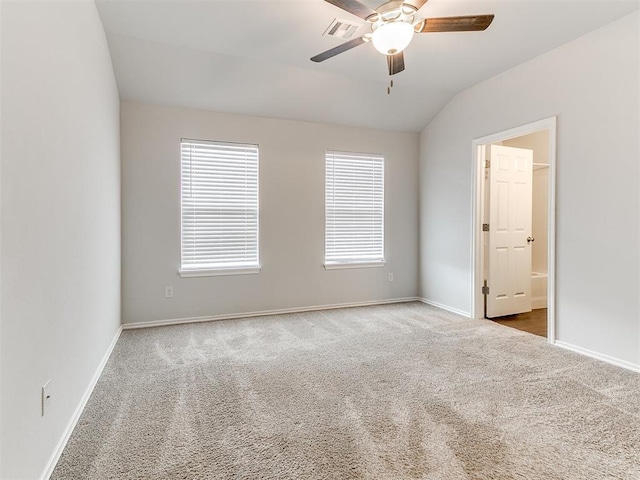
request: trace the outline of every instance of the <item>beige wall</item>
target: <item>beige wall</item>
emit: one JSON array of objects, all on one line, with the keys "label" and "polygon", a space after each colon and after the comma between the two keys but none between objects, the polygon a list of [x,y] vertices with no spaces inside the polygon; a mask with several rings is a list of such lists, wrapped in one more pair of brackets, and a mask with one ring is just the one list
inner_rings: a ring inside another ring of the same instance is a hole
[{"label": "beige wall", "polygon": [[[417,293],[417,186],[418,134],[413,134],[234,115],[123,102],[121,106],[123,225],[123,322],[132,323],[305,307],[415,297]],[[262,271],[256,275],[180,278],[177,272],[180,264],[180,166],[179,147],[181,138],[258,143],[260,150],[260,256]],[[324,154],[327,149],[384,154],[385,158],[385,255],[387,263],[384,268],[364,268],[326,271],[322,266],[324,259]],[[164,298],[165,286],[174,286],[174,298]],[[388,272],[394,272],[395,282],[387,282]]]},{"label": "beige wall", "polygon": [[[2,422],[0,430],[1,479],[35,479],[44,474],[84,395],[120,327],[120,228],[119,99],[104,31],[93,0],[36,2],[2,2],[1,34],[2,38],[2,107],[1,252],[1,344]],[[50,378],[52,401],[45,417],[41,417],[41,386]]]},{"label": "beige wall", "polygon": [[[549,168],[534,165],[533,169],[532,202],[532,235],[535,239],[532,246],[532,272],[548,273],[548,199],[549,177]],[[538,132],[504,141],[502,145],[533,150],[533,162],[537,164],[549,164],[548,144],[549,136],[547,129]]]}]

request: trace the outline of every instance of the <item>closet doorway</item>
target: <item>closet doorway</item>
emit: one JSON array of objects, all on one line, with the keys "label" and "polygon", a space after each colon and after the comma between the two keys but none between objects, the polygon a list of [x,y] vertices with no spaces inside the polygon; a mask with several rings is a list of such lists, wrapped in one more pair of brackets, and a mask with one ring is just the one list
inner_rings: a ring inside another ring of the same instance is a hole
[{"label": "closet doorway", "polygon": [[473,318],[490,318],[503,324],[546,337],[551,344],[555,339],[554,279],[555,261],[555,166],[556,118],[551,118],[478,139],[473,141],[474,160],[473,279],[472,294]]}]

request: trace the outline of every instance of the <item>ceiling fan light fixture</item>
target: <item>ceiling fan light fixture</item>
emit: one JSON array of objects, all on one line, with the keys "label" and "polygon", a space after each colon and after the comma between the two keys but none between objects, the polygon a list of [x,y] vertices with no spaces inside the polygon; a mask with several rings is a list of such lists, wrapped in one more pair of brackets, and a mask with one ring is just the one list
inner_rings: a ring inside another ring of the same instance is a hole
[{"label": "ceiling fan light fixture", "polygon": [[408,4],[403,4],[400,8],[403,15],[409,16],[414,15],[417,11],[418,10],[414,5]]},{"label": "ceiling fan light fixture", "polygon": [[374,13],[370,15],[365,19],[368,23],[373,24],[374,24],[380,20],[380,14],[377,12]]},{"label": "ceiling fan light fixture", "polygon": [[381,54],[388,55],[399,53],[403,51],[408,46],[412,39],[414,32],[413,26],[409,23],[401,21],[385,23],[381,25],[373,31],[372,40],[374,46]]}]

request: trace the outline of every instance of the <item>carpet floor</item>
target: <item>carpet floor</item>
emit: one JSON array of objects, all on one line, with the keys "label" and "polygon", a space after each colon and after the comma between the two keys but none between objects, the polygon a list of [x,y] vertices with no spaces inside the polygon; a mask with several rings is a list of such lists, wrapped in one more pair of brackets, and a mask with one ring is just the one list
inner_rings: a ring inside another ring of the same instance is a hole
[{"label": "carpet floor", "polygon": [[547,479],[640,479],[640,375],[548,345],[545,339],[487,321],[467,319],[417,302],[404,304],[323,311],[124,331],[53,473],[52,479],[371,479],[379,480],[426,479]]}]

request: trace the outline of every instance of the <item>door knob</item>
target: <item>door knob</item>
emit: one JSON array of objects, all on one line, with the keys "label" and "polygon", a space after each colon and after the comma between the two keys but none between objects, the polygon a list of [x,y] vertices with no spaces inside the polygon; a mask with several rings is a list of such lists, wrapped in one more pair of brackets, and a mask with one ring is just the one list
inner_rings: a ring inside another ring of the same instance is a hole
[{"label": "door knob", "polygon": [[527,238],[527,242],[530,243],[536,240],[535,239],[535,238],[530,236],[528,237]]}]

